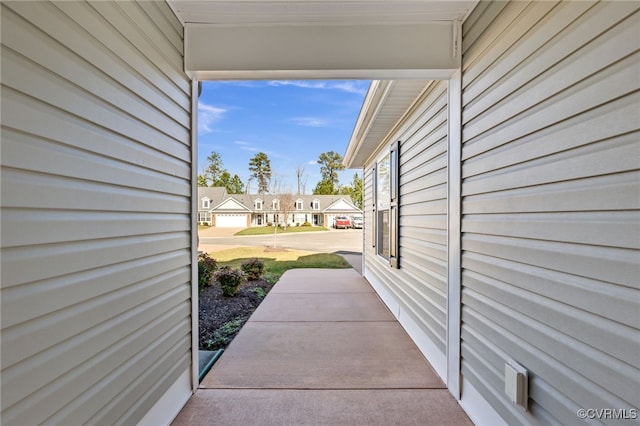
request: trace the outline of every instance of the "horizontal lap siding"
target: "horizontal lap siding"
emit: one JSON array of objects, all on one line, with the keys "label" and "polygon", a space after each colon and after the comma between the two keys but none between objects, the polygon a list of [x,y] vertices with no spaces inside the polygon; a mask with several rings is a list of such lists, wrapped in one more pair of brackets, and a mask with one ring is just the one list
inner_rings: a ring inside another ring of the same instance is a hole
[{"label": "horizontal lap siding", "polygon": [[182,28],[165,4],[158,2],[2,2],[2,422],[9,424],[136,423],[190,365],[191,349],[191,209],[190,82],[182,71]]},{"label": "horizontal lap siding", "polygon": [[[366,258],[366,271],[391,292],[403,311],[407,313],[442,354],[446,354],[447,231],[447,82],[433,82],[393,139],[401,141],[400,156],[400,239],[400,269],[391,269],[387,261],[377,256],[372,246],[373,230],[365,231],[365,246],[369,252]],[[365,207],[366,223],[372,223],[371,201],[372,185],[371,171],[367,169],[365,183]]]},{"label": "horizontal lap siding", "polygon": [[[638,4],[633,2],[511,2],[480,4],[465,24],[463,49],[462,252],[462,373],[509,423],[575,423],[577,408],[637,408],[640,403],[640,339],[638,246],[640,242],[638,148],[639,79]],[[530,373],[530,413],[524,413],[509,402],[504,393],[504,363],[510,358],[522,364]]]}]

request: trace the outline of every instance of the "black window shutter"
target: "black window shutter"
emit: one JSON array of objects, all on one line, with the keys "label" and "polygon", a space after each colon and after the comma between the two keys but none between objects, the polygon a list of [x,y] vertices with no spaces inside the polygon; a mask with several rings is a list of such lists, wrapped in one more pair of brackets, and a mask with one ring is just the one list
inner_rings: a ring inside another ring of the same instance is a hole
[{"label": "black window shutter", "polygon": [[400,150],[400,141],[397,141],[391,145],[390,152],[390,210],[389,214],[390,230],[389,265],[394,268],[399,268],[399,192],[400,164],[399,160]]},{"label": "black window shutter", "polygon": [[377,183],[377,166],[375,163],[372,169],[372,215],[371,227],[372,231],[372,247],[376,248],[377,240],[377,190],[378,192]]}]

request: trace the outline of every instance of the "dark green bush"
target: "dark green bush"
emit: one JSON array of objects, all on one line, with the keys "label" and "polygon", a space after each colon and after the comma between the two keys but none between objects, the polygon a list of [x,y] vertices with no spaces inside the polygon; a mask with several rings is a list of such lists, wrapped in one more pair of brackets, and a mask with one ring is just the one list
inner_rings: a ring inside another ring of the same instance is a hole
[{"label": "dark green bush", "polygon": [[216,260],[212,258],[206,253],[198,253],[198,283],[200,292],[205,286],[210,285],[215,272],[218,269]]},{"label": "dark green bush", "polygon": [[310,227],[313,225],[310,222],[306,221],[300,226],[306,227]]},{"label": "dark green bush", "polygon": [[254,258],[243,261],[241,265],[241,269],[249,280],[257,280],[261,278],[265,271],[265,266],[263,261],[257,258]]},{"label": "dark green bush", "polygon": [[246,280],[245,274],[240,270],[234,269],[229,266],[224,266],[215,272],[215,277],[218,282],[221,286],[222,291],[224,295],[229,296],[235,296],[237,293],[241,284],[243,284]]}]

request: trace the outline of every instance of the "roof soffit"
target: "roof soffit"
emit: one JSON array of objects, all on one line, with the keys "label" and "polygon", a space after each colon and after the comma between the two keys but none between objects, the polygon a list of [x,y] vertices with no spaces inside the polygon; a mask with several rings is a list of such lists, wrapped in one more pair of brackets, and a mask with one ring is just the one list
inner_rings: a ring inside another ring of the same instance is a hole
[{"label": "roof soffit", "polygon": [[372,82],[364,102],[345,153],[343,162],[347,168],[362,168],[365,164],[378,150],[379,146],[387,140],[407,111],[416,101],[428,86],[432,80],[397,80],[393,81],[376,81]]}]

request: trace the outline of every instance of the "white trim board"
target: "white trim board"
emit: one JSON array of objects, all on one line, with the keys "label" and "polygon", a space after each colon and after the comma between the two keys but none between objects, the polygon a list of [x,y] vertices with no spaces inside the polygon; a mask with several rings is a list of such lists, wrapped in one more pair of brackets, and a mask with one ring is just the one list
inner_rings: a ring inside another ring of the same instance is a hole
[{"label": "white trim board", "polygon": [[[433,21],[414,24],[378,24],[366,25],[326,24],[309,26],[291,25],[270,25],[266,26],[186,24],[184,33],[185,47],[185,69],[197,79],[270,79],[345,78],[386,79],[403,78],[426,79],[447,79],[457,69],[460,61],[460,52],[454,49],[453,21]],[[437,40],[437,43],[425,43],[424,40]],[[322,52],[332,52],[328,56]]]},{"label": "white trim board", "polygon": [[477,389],[467,380],[463,376],[462,381],[462,397],[459,402],[460,405],[474,423],[479,426],[487,425],[496,426],[509,426],[504,420],[487,401]]},{"label": "white trim board", "polygon": [[156,402],[154,405],[140,421],[137,425],[141,426],[150,426],[169,425],[175,419],[192,395],[191,382],[191,368],[187,368],[160,398]]},{"label": "white trim board", "polygon": [[462,77],[459,70],[448,83],[448,141],[447,154],[448,158],[447,199],[448,206],[447,219],[447,342],[446,346],[447,356],[447,387],[453,396],[459,400],[461,396],[461,389],[460,385],[461,375],[461,276],[461,178],[462,98],[461,91]]}]

